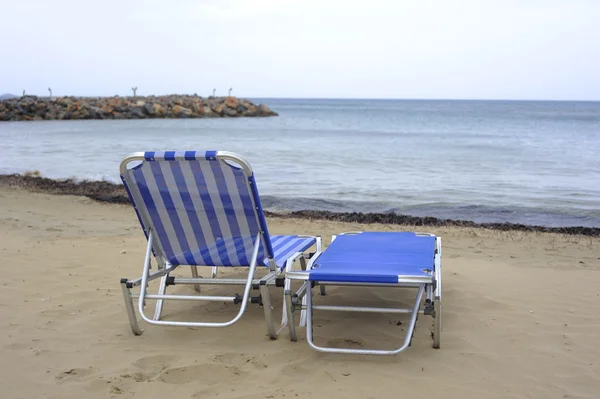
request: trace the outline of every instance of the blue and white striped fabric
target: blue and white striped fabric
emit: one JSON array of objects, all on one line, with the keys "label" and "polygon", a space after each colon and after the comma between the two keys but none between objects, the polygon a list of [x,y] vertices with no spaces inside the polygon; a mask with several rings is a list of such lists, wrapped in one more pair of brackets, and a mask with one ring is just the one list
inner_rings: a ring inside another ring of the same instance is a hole
[{"label": "blue and white striped fabric", "polygon": [[[315,237],[300,237],[293,235],[277,235],[275,236],[270,236],[274,252],[275,261],[279,268],[285,267],[285,262],[296,253],[305,251],[317,242]],[[263,262],[266,267],[268,264],[268,260],[266,257]]]},{"label": "blue and white striped fabric", "polygon": [[122,178],[145,231],[151,227],[157,242],[154,249],[172,265],[249,266],[255,241],[259,233],[264,231],[264,239],[261,243],[258,258],[267,267],[269,258],[274,258],[278,266],[282,267],[289,256],[298,251],[303,251],[315,243],[315,238],[301,238],[297,236],[269,236],[253,173],[248,177],[243,169],[217,158],[217,151],[198,152],[192,151],[180,152],[169,151],[165,152],[146,152],[142,163],[126,171]]}]

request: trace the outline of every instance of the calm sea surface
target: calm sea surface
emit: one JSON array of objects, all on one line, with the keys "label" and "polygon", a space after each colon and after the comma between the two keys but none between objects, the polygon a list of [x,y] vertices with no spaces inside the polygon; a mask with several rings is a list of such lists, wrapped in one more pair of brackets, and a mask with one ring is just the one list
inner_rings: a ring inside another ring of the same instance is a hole
[{"label": "calm sea surface", "polygon": [[256,99],[280,113],[279,117],[265,118],[165,120],[0,122],[0,173],[17,173],[37,169],[46,177],[119,181],[118,170],[120,159],[130,152],[152,150],[227,150],[237,152],[247,159],[255,170],[259,189],[266,208],[272,210],[318,209],[335,211],[390,212],[483,222],[499,221],[550,226],[600,226],[600,102],[584,102],[452,101]]}]

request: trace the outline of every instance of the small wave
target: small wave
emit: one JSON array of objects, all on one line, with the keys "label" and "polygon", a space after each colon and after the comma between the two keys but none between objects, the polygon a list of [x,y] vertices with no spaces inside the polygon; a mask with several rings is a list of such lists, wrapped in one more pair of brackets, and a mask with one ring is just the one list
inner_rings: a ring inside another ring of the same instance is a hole
[{"label": "small wave", "polygon": [[567,210],[552,208],[549,204],[544,208],[510,207],[479,205],[467,205],[448,202],[441,202],[398,207],[398,203],[380,202],[368,202],[333,200],[309,198],[297,198],[266,196],[263,200],[263,205],[265,209],[276,212],[319,211],[340,213],[386,214],[422,217],[431,217],[450,220],[466,220],[478,223],[511,223],[552,227],[578,226],[595,227],[600,227],[600,213],[596,210],[572,209]]}]

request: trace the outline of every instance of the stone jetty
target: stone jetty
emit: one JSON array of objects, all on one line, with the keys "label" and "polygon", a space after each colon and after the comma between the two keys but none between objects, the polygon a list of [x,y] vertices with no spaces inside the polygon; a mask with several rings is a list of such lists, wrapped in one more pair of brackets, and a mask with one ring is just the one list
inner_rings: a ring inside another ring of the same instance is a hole
[{"label": "stone jetty", "polygon": [[0,101],[0,121],[26,121],[104,119],[135,119],[158,118],[201,118],[224,117],[258,117],[277,116],[278,114],[263,104],[257,105],[248,100],[234,97],[211,97],[205,98],[193,95],[165,95],[167,96],[103,97],[66,97],[46,98],[34,96],[26,96],[8,99]]}]

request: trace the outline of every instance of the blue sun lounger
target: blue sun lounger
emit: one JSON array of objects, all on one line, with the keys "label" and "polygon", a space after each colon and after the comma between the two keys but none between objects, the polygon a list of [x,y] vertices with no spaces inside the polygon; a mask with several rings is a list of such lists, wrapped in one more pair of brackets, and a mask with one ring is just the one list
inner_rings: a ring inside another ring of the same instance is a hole
[{"label": "blue sun lounger", "polygon": [[[136,279],[121,279],[121,285],[131,329],[136,336],[142,333],[137,321],[133,300],[137,298],[137,308],[142,320],[154,325],[190,327],[225,327],[233,324],[241,318],[249,302],[263,304],[269,337],[277,338],[268,287],[272,285],[283,286],[282,274],[297,260],[306,268],[306,260],[311,256],[306,251],[314,246],[317,253],[321,248],[321,237],[292,235],[269,235],[253,172],[248,162],[235,153],[219,151],[193,152],[142,152],[129,155],[122,160],[120,167],[121,178],[127,191],[147,240],[147,248],[141,277]],[[241,305],[234,319],[223,322],[161,320],[163,302],[174,300],[227,302]],[[199,295],[192,293],[166,295],[167,286],[190,284],[199,292],[201,285],[243,286],[243,293],[229,296]],[[247,267],[246,278],[216,278],[219,267]],[[172,271],[181,266],[190,266],[192,278],[182,278],[171,276]],[[156,300],[156,307],[153,318],[144,315],[146,300]],[[160,279],[158,294],[147,294],[147,288],[149,281]],[[213,278],[199,278],[198,266],[211,267]],[[255,271],[258,267],[268,270],[263,277],[255,277]],[[150,273],[152,256],[156,260],[157,270]],[[259,296],[250,297],[252,289],[261,291]],[[139,287],[139,294],[132,294],[133,287]]]},{"label": "blue sun lounger", "polygon": [[[322,352],[382,355],[396,355],[410,346],[419,313],[432,316],[434,320],[433,347],[439,349],[441,328],[441,238],[433,235],[408,232],[353,232],[334,236],[331,245],[322,252],[318,252],[311,258],[305,271],[294,271],[290,268],[286,273],[284,291],[288,325],[291,341],[297,341],[295,314],[297,310],[301,310],[300,325],[306,325],[306,335],[309,345],[314,349]],[[313,337],[313,314],[314,310],[331,311],[390,313],[410,313],[410,319],[403,345],[396,350],[377,350],[323,347],[315,345]],[[313,304],[312,287],[320,284],[321,294],[325,296],[325,286],[386,287],[417,288],[416,300],[413,307],[407,309],[346,306],[329,306]],[[292,280],[299,280],[304,282],[295,294],[290,289]]]}]

